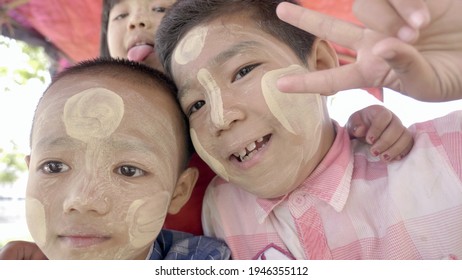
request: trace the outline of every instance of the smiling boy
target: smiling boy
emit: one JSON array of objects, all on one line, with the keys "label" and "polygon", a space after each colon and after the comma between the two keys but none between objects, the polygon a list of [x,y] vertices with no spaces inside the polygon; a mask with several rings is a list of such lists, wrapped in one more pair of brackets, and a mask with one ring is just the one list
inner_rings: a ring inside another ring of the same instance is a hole
[{"label": "smiling boy", "polygon": [[316,93],[292,95],[281,93],[276,86],[277,78],[289,74],[301,74],[338,67],[337,57],[327,42],[278,20],[275,9],[281,1],[212,0],[208,1],[179,1],[165,17],[159,29],[156,44],[165,69],[178,85],[180,105],[189,118],[191,136],[196,150],[221,178],[216,178],[208,189],[203,208],[204,233],[224,239],[231,248],[234,259],[438,259],[462,257],[462,216],[461,113],[454,113],[444,118],[411,127],[416,144],[410,155],[402,161],[388,164],[369,154],[365,145],[349,138],[345,128],[339,126],[329,118],[324,97]]},{"label": "smiling boy", "polygon": [[26,214],[28,226],[33,239],[49,259],[227,259],[229,255],[226,245],[216,240],[202,236],[194,237],[189,234],[161,229],[167,213],[177,213],[188,199],[198,176],[197,169],[187,167],[191,151],[185,122],[174,96],[176,88],[162,73],[137,63],[120,60],[103,59],[84,62],[61,73],[51,84],[40,101],[36,111],[31,136],[31,154],[27,158],[29,173],[26,197]]}]

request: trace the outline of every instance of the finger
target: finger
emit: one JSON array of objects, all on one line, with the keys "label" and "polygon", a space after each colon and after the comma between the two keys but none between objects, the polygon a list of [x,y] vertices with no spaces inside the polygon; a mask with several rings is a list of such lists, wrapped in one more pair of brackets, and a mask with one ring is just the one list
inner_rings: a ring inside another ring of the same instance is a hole
[{"label": "finger", "polygon": [[348,22],[305,8],[304,7],[286,2],[284,2],[279,4],[276,11],[279,18],[284,21],[308,32],[318,37],[335,43],[344,47],[355,49],[355,44],[360,41],[363,35],[363,28]]},{"label": "finger", "polygon": [[406,22],[399,15],[389,2],[384,0],[355,0],[353,6],[353,12],[356,17],[368,28],[389,35],[395,35],[398,33],[399,29],[406,25]]},{"label": "finger", "polygon": [[428,25],[430,21],[430,13],[428,8],[424,0],[405,0],[407,1],[399,0],[389,0],[394,9],[408,25],[415,29],[420,29]]},{"label": "finger", "polygon": [[[393,122],[392,121],[394,116],[393,113],[384,107],[379,105],[372,105],[367,108],[363,115],[366,123],[369,122],[370,124],[365,137],[368,144],[374,144],[371,149],[375,147],[376,153],[372,154],[377,155],[386,149],[376,149],[389,142],[395,142],[394,135],[395,131],[390,131],[390,126]],[[395,129],[394,127],[391,128]]]},{"label": "finger", "polygon": [[[421,54],[414,47],[395,38],[386,38],[376,44],[373,48],[373,53],[386,61],[394,73],[397,77],[399,82],[394,85],[384,85],[402,93],[421,100],[430,101],[435,101],[434,86],[437,84],[435,75],[432,68]],[[418,83],[414,82],[416,81],[421,81]]]},{"label": "finger", "polygon": [[318,93],[324,95],[331,95],[343,90],[366,87],[370,87],[370,84],[362,79],[362,75],[359,73],[355,64],[350,64],[330,69],[311,72],[304,74],[292,74],[279,77],[276,83],[277,88],[282,92],[291,93]]},{"label": "finger", "polygon": [[368,28],[388,35],[395,36],[406,42],[413,42],[419,37],[419,29],[427,25],[430,21],[430,14],[427,6],[423,0],[409,0],[405,1],[399,0],[378,0],[374,1],[366,0],[356,0],[353,5],[353,14]]},{"label": "finger", "polygon": [[403,133],[399,139],[390,147],[384,152],[380,155],[381,159],[388,162],[391,161],[396,160],[400,160],[406,156],[411,150],[414,144],[414,140],[410,132],[406,129],[405,129]]},{"label": "finger", "polygon": [[361,115],[363,111],[362,109],[361,111],[357,111],[355,112],[350,116],[346,125],[350,137],[361,139],[366,137],[367,127],[369,127],[369,124],[366,124],[363,119]]},{"label": "finger", "polygon": [[[406,130],[399,119],[388,110],[388,114],[384,114],[385,117],[391,116],[391,119],[387,122],[389,122],[388,126],[380,131],[381,133],[380,137],[376,139],[378,140],[371,146],[371,153],[376,156],[382,154],[382,157],[386,159],[392,156],[395,158],[396,154],[390,155],[384,155],[384,152],[390,149],[394,145],[395,145]],[[398,148],[402,146],[398,146]]]}]

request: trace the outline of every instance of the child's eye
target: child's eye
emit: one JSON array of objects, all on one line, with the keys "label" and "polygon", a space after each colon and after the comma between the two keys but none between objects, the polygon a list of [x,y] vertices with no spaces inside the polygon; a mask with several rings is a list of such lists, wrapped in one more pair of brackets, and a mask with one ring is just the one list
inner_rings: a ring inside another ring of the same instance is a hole
[{"label": "child's eye", "polygon": [[146,172],[136,167],[128,165],[124,165],[117,168],[116,168],[115,172],[118,174],[128,177],[136,177],[143,176],[145,173]]},{"label": "child's eye", "polygon": [[120,20],[127,17],[128,15],[128,13],[122,13],[118,15],[113,18],[113,22],[114,21]]},{"label": "child's eye", "polygon": [[165,13],[167,9],[168,8],[162,7],[156,7],[152,8],[152,11],[160,13]]},{"label": "child's eye", "polygon": [[69,166],[61,162],[57,161],[48,161],[50,162],[45,162],[40,168],[43,172],[48,174],[61,173],[68,171],[70,168]]},{"label": "child's eye", "polygon": [[198,101],[191,106],[187,113],[187,115],[188,117],[195,112],[196,112],[202,107],[205,105],[205,101],[203,100],[199,100],[201,101]]},{"label": "child's eye", "polygon": [[242,78],[252,71],[252,70],[258,66],[257,64],[252,64],[254,65],[249,65],[242,68],[238,71],[235,77],[234,81],[236,81]]}]

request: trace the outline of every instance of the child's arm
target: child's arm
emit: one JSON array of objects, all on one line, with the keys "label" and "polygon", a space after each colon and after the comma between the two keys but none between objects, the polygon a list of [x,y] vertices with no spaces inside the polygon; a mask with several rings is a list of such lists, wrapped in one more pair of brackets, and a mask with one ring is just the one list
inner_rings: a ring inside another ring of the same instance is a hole
[{"label": "child's arm", "polygon": [[[359,57],[356,62],[333,69],[313,72],[302,75],[293,75],[280,78],[278,82],[278,88],[284,92],[319,92],[325,94],[333,94],[337,91],[354,88],[377,87],[387,87],[422,101],[448,101],[462,98],[462,81],[460,77],[462,72],[462,18],[459,13],[462,9],[462,0],[433,0],[425,2],[430,12],[431,20],[426,27],[422,28],[414,43],[407,43],[397,38],[362,27],[288,3],[280,3],[277,11],[280,18],[321,38],[326,39],[348,48],[355,50]],[[380,22],[384,14],[395,13],[393,9],[377,10],[357,9],[358,13],[371,13],[376,21]],[[392,0],[368,0],[369,4],[387,3]],[[396,3],[407,1],[391,1]],[[364,22],[368,28],[369,22]]]},{"label": "child's arm", "polygon": [[11,241],[4,246],[0,251],[0,260],[46,260],[47,258],[42,252],[36,244],[32,242],[22,241]]},{"label": "child's arm", "polygon": [[373,156],[380,156],[381,159],[388,162],[394,160],[400,160],[409,153],[414,144],[414,140],[408,129],[403,125],[398,117],[385,107],[378,105],[372,105],[356,112],[351,115],[346,126],[348,129],[350,136],[361,140],[371,145],[370,151]]}]

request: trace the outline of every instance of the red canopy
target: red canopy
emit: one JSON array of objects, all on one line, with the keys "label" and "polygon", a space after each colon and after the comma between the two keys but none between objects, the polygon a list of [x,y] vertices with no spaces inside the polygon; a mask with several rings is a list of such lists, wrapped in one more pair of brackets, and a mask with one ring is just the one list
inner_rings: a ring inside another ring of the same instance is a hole
[{"label": "red canopy", "polygon": [[[9,18],[10,25],[16,25],[16,29],[25,29],[36,31],[43,36],[45,40],[49,41],[73,62],[97,56],[99,51],[100,18],[101,12],[102,0],[80,0],[76,1],[62,0],[0,0],[0,8],[8,10],[6,14]],[[319,10],[344,19],[353,21],[355,20],[351,13],[352,0],[303,0],[303,5],[312,9]],[[8,30],[2,34],[15,38],[14,34],[8,34]],[[3,18],[4,25],[8,20]]]}]

